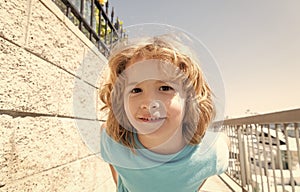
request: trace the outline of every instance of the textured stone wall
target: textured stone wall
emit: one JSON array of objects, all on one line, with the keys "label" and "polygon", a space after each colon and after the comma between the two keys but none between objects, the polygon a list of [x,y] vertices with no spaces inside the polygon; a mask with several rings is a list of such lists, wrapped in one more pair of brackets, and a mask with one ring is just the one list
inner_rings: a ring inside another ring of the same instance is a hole
[{"label": "textured stone wall", "polygon": [[[100,124],[95,102],[97,87],[99,87],[99,75],[106,60],[87,38],[66,18],[51,0],[0,0],[0,191],[111,191],[115,190],[108,166],[99,157],[97,153],[97,143],[89,148],[82,139],[82,130],[90,134],[90,130],[97,131]],[[93,142],[98,141],[92,138]]]}]

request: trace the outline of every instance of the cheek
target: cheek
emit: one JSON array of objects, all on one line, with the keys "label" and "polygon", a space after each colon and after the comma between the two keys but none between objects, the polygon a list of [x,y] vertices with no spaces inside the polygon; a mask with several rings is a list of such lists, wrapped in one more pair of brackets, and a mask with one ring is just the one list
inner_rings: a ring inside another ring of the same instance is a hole
[{"label": "cheek", "polygon": [[168,111],[170,114],[178,119],[178,117],[181,121],[182,119],[182,118],[184,114],[185,110],[184,111],[185,107],[185,100],[183,98],[179,97],[174,97],[171,101],[171,103],[170,103]]},{"label": "cheek", "polygon": [[129,112],[132,114],[134,114],[137,110],[138,106],[137,108],[137,102],[136,102],[132,99],[128,99],[127,105],[128,105]]}]

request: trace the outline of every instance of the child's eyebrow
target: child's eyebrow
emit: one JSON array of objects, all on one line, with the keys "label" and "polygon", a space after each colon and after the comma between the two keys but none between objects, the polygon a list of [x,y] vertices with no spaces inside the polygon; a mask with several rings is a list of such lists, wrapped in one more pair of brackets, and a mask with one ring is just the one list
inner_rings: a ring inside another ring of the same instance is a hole
[{"label": "child's eyebrow", "polygon": [[[155,84],[166,84],[171,85],[175,83],[171,81],[161,80],[155,80]],[[134,86],[142,82],[132,82],[128,84],[126,84],[126,87]]]}]

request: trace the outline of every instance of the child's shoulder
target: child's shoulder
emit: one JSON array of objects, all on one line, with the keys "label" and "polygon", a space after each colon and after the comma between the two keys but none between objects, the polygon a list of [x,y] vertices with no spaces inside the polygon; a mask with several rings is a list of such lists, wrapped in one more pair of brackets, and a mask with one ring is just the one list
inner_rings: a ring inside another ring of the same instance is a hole
[{"label": "child's shoulder", "polygon": [[105,130],[107,126],[106,122],[101,122],[100,131]]}]

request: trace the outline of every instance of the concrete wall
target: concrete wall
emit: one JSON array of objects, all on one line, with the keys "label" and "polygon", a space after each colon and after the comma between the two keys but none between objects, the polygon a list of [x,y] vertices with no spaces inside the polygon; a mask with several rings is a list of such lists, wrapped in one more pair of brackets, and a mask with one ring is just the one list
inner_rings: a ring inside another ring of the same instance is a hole
[{"label": "concrete wall", "polygon": [[[114,185],[107,164],[102,161],[97,154],[98,136],[87,142],[96,143],[90,151],[83,139],[82,135],[86,138],[97,133],[90,131],[97,131],[100,125],[95,105],[96,91],[99,84],[99,75],[106,60],[87,38],[66,18],[51,0],[0,0],[0,191],[111,191],[115,191]],[[82,131],[88,133],[85,137]]]}]

